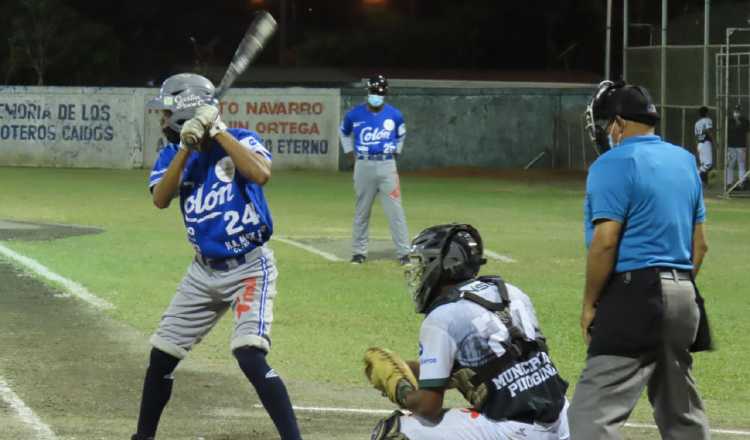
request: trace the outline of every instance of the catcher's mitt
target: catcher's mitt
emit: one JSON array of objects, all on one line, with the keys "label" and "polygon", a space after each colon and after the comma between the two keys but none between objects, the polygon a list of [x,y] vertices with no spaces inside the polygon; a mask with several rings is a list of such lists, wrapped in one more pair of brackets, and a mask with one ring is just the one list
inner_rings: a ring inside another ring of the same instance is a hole
[{"label": "catcher's mitt", "polygon": [[365,374],[370,383],[392,402],[404,408],[404,400],[407,393],[418,388],[417,381],[410,367],[395,353],[387,349],[376,347],[371,347],[364,354]]}]

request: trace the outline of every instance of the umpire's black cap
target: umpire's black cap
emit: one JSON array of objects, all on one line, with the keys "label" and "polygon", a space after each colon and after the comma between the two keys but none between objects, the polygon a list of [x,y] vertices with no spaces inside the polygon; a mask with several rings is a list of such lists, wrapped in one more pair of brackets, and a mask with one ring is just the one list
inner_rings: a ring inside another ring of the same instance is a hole
[{"label": "umpire's black cap", "polygon": [[627,84],[621,81],[612,84],[609,89],[593,104],[595,105],[594,112],[597,119],[613,120],[615,116],[619,116],[626,120],[630,120],[648,125],[653,126],[660,120],[660,116],[648,92],[644,87]]}]

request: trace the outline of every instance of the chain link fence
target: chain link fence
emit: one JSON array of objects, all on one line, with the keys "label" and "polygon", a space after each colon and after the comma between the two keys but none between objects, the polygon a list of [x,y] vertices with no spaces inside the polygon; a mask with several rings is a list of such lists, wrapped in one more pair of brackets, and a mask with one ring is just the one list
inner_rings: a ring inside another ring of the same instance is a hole
[{"label": "chain link fence", "polygon": [[[675,1],[668,6],[667,44],[661,47],[661,2],[631,0],[631,12],[628,18],[630,35],[623,54],[626,61],[625,77],[628,82],[645,86],[650,92],[659,109],[662,119],[656,131],[666,140],[695,151],[694,125],[698,118],[698,109],[704,105],[708,107],[718,137],[714,148],[714,163],[723,184],[726,165],[726,119],[734,106],[741,104],[747,117],[750,106],[750,26],[747,1],[711,1],[707,15],[704,2],[681,4],[679,12]],[[709,17],[709,27],[705,27],[705,16]],[[727,49],[727,34],[732,37]],[[704,37],[708,37],[708,45],[704,47]],[[662,65],[666,66],[662,83]]]}]

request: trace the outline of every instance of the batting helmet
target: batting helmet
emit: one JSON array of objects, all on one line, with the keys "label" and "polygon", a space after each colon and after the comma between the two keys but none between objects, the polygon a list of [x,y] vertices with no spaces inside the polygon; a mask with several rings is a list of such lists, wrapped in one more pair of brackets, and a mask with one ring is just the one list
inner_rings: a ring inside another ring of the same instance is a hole
[{"label": "batting helmet", "polygon": [[622,81],[602,81],[586,108],[585,116],[586,120],[586,128],[599,153],[602,154],[611,148],[606,130],[608,125],[618,116],[625,119],[653,126],[659,121],[660,117],[647,90],[641,86],[629,85]]},{"label": "batting helmet", "polygon": [[471,279],[477,275],[480,266],[487,262],[483,257],[483,246],[481,236],[475,228],[467,224],[448,224],[434,226],[423,230],[412,242],[412,246],[409,256],[409,263],[406,267],[405,274],[408,288],[418,313],[424,313],[438,296],[441,287]]},{"label": "batting helmet", "polygon": [[216,105],[217,101],[214,97],[215,87],[210,80],[200,75],[189,73],[181,73],[169,77],[163,82],[158,96],[150,100],[147,104],[148,109],[169,110],[171,114],[167,121],[169,128],[179,133],[184,122],[194,116],[196,108],[204,104]]},{"label": "batting helmet", "polygon": [[386,79],[383,75],[378,75],[369,79],[367,83],[367,89],[369,94],[384,96],[388,94],[388,83]]}]

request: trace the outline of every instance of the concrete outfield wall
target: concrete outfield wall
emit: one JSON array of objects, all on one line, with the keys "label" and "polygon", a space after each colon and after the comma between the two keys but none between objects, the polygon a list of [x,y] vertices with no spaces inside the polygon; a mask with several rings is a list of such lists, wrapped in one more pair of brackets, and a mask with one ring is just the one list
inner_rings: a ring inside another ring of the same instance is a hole
[{"label": "concrete outfield wall", "polygon": [[[456,82],[444,87],[416,87],[410,84],[392,87],[388,101],[403,111],[408,131],[404,153],[398,163],[402,170],[452,166],[475,166],[499,168],[521,168],[542,152],[547,152],[535,167],[586,166],[588,152],[582,136],[581,115],[593,88],[559,85],[515,86]],[[0,87],[0,165],[123,168],[150,167],[155,159],[157,146],[161,143],[157,113],[145,111],[145,101],[158,92],[155,88],[4,87]],[[276,168],[346,169],[349,165],[338,155],[337,126],[343,114],[364,99],[363,88],[340,89],[323,89],[281,89],[239,89],[231,91],[223,103],[224,118],[232,125],[259,130],[274,151]],[[323,110],[307,113],[304,106]],[[237,110],[233,113],[230,103],[235,103]]]},{"label": "concrete outfield wall", "polygon": [[[230,89],[219,105],[223,119],[229,127],[249,129],[257,132],[263,137],[266,148],[272,153],[274,169],[308,169],[337,170],[339,160],[338,132],[340,101],[338,89],[311,88],[283,88],[248,89]],[[159,122],[160,111],[150,110],[146,112],[145,135],[144,167],[151,167],[156,159],[158,148],[166,142],[162,135]],[[155,95],[156,91],[151,89],[149,96]]]},{"label": "concrete outfield wall", "polygon": [[[108,168],[150,168],[156,159],[158,148],[164,144],[159,124],[160,112],[146,109],[145,103],[159,92],[156,88],[16,87],[0,87],[0,166]],[[275,169],[296,168],[336,170],[339,166],[338,129],[340,106],[338,89],[320,89],[287,88],[283,89],[232,89],[221,103],[223,118],[230,127],[250,128],[259,132],[274,155]]]},{"label": "concrete outfield wall", "polygon": [[[545,167],[568,165],[560,160],[558,133],[562,125],[575,124],[580,125],[578,121],[593,90],[588,87],[563,88],[538,86],[516,88],[393,88],[387,101],[402,110],[407,126],[407,137],[403,154],[399,161],[399,169],[407,170],[452,166],[474,166],[498,168],[521,168],[543,151],[548,153],[534,166]],[[364,90],[352,88],[341,90],[342,113],[364,100]],[[340,167],[347,168],[348,164],[343,160]]]},{"label": "concrete outfield wall", "polygon": [[143,89],[121,88],[39,87],[0,87],[0,165],[23,166],[125,168],[141,167],[143,158]]}]

